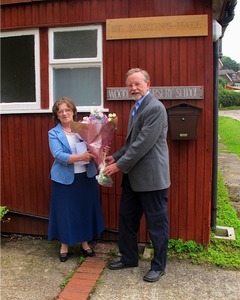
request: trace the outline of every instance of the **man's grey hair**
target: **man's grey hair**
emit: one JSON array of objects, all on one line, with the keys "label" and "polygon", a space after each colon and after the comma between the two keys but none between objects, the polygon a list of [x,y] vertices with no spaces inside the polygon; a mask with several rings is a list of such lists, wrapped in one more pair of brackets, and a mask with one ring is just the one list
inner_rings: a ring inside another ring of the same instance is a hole
[{"label": "man's grey hair", "polygon": [[147,71],[139,68],[133,68],[129,70],[126,74],[126,81],[128,77],[129,76],[133,74],[133,73],[137,73],[139,72],[143,74],[145,79],[145,81],[151,80],[150,79],[150,77]]}]

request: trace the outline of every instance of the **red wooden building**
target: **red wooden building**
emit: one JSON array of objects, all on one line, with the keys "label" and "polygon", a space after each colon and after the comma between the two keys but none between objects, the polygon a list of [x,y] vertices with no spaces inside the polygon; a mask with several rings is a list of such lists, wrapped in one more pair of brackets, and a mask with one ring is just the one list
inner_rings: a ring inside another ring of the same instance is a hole
[{"label": "red wooden building", "polygon": [[[225,0],[169,0],[131,0],[31,0],[1,0],[1,53],[2,57],[1,124],[1,205],[5,205],[10,209],[11,222],[2,224],[2,231],[26,234],[46,235],[49,209],[50,187],[49,171],[53,161],[48,146],[48,130],[53,126],[51,108],[55,100],[60,96],[69,96],[78,104],[79,118],[89,113],[89,107],[100,107],[106,111],[115,112],[118,116],[119,122],[112,146],[112,152],[123,145],[127,128],[128,113],[133,103],[127,96],[125,88],[125,74],[132,66],[147,69],[150,75],[153,91],[168,109],[171,129],[177,138],[169,134],[168,141],[170,151],[171,185],[169,201],[170,233],[171,238],[176,239],[192,240],[204,244],[209,242],[210,230],[216,219],[216,129],[217,94],[216,73],[221,43],[218,39],[234,15],[234,8],[237,1]],[[106,230],[103,239],[117,239],[118,221],[118,209],[121,192],[120,184],[122,174],[113,176],[114,186],[110,188],[100,188]],[[150,242],[144,220],[139,235],[139,242]],[[186,119],[187,128],[177,131],[182,119]],[[193,131],[193,136],[189,136],[188,130]]]}]

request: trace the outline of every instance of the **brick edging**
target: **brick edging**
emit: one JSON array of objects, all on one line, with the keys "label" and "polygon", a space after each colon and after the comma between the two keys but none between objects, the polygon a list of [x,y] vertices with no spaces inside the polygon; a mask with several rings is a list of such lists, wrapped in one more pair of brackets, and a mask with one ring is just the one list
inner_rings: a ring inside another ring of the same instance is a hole
[{"label": "brick edging", "polygon": [[[60,293],[57,299],[60,300],[87,300],[97,281],[101,275],[108,262],[107,258],[107,254],[98,254],[97,249],[94,249],[97,255],[94,257],[87,257],[85,260],[76,271],[75,273],[63,290]],[[98,245],[95,247],[98,248]]]}]

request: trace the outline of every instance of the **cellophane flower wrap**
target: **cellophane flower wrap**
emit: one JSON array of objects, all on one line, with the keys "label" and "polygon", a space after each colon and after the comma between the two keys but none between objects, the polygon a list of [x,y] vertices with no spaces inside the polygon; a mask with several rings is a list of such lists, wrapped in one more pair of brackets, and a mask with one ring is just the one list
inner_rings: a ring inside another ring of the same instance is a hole
[{"label": "cellophane flower wrap", "polygon": [[108,176],[103,175],[102,172],[105,166],[105,152],[103,151],[104,147],[109,146],[112,140],[113,134],[117,127],[117,117],[115,113],[109,113],[107,117],[99,108],[95,110],[90,110],[90,115],[84,117],[80,122],[71,121],[71,129],[79,134],[86,143],[89,151],[97,157],[94,160],[99,170],[99,174],[97,177],[99,184],[106,186],[112,186],[112,179]]},{"label": "cellophane flower wrap", "polygon": [[103,174],[103,171],[105,167],[105,162],[103,162],[103,163],[99,165],[98,170],[99,168],[99,173],[96,177],[97,180],[100,185],[108,187],[111,187],[113,183],[112,178],[110,176],[106,175]]}]

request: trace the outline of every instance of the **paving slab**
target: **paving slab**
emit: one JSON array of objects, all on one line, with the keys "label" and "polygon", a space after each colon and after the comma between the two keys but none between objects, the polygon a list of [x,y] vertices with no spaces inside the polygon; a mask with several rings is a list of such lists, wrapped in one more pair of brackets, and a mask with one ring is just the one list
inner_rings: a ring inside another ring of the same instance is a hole
[{"label": "paving slab", "polygon": [[78,255],[72,255],[68,261],[68,263],[61,263],[58,257],[59,245],[42,238],[17,235],[10,236],[1,236],[1,300],[52,300],[57,298],[61,290],[60,285],[68,276],[71,272],[77,268],[79,260]]},{"label": "paving slab", "polygon": [[240,110],[220,110],[219,112],[219,116],[223,116],[232,118],[237,120],[240,121]]},{"label": "paving slab", "polygon": [[175,259],[170,259],[167,265],[166,274],[160,278],[159,282],[151,283],[145,282],[142,278],[149,269],[149,262],[141,261],[139,267],[114,271],[105,268],[95,291],[90,298],[92,300],[163,300],[213,300],[240,300],[240,271],[225,270],[217,267],[211,267],[204,265],[195,265],[185,261],[179,261]]}]

